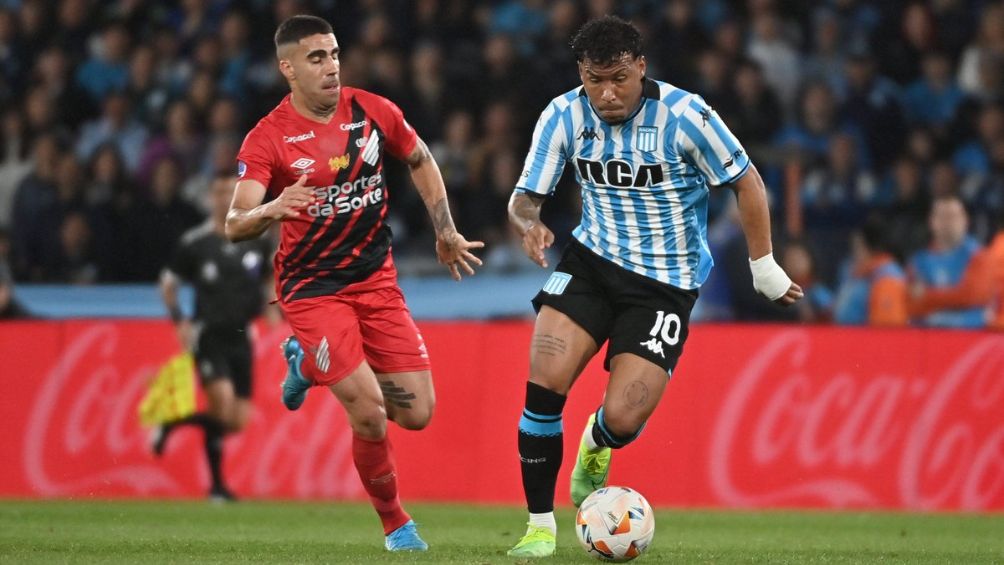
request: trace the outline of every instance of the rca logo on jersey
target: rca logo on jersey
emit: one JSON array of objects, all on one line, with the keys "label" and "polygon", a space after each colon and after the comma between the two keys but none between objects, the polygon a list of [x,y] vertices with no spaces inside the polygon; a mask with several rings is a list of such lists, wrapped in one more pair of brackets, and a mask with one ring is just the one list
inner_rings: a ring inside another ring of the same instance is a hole
[{"label": "rca logo on jersey", "polygon": [[312,217],[331,216],[337,214],[349,213],[364,207],[382,203],[385,197],[385,193],[382,186],[383,178],[379,173],[372,176],[363,176],[352,182],[347,182],[337,185],[315,188],[314,193],[316,201],[325,202],[308,206],[307,211]]},{"label": "rca logo on jersey", "polygon": [[646,187],[660,184],[664,182],[664,175],[661,166],[657,164],[641,164],[636,171],[632,164],[624,160],[614,159],[603,162],[577,158],[576,161],[579,174],[582,180],[591,182],[595,184],[612,186],[620,188],[633,187]]},{"label": "rca logo on jersey", "polygon": [[313,171],[313,169],[306,169],[315,162],[315,160],[304,157],[301,157],[289,165],[298,174],[305,174]]},{"label": "rca logo on jersey", "polygon": [[336,172],[342,169],[346,169],[349,165],[349,154],[343,154],[345,155],[331,157],[328,162],[331,171]]},{"label": "rca logo on jersey", "polygon": [[360,128],[364,127],[369,123],[365,120],[362,121],[340,125],[340,129],[343,131],[351,131]]},{"label": "rca logo on jersey", "polygon": [[315,134],[313,130],[306,133],[293,136],[284,136],[284,143],[294,143],[311,139],[315,139]]}]

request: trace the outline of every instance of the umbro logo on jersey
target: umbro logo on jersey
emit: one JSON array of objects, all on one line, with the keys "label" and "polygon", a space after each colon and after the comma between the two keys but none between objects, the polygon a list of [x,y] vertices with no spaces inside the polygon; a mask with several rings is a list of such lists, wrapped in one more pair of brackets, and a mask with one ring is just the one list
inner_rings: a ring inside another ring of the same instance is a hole
[{"label": "umbro logo on jersey", "polygon": [[284,136],[284,143],[294,143],[310,139],[314,139],[316,137],[314,131],[312,130],[306,133],[293,136]]},{"label": "umbro logo on jersey", "polygon": [[290,164],[290,167],[294,169],[301,170],[305,169],[314,163],[315,163],[315,160],[304,157],[302,157]]},{"label": "umbro logo on jersey", "polygon": [[595,128],[589,127],[584,127],[576,139],[589,140],[602,140],[601,134],[596,131]]}]

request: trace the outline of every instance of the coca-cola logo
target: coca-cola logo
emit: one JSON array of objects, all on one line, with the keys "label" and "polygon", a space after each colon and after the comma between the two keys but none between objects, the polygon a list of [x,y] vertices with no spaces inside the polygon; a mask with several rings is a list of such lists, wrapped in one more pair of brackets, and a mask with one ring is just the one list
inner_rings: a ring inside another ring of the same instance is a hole
[{"label": "coca-cola logo", "polygon": [[[881,506],[926,509],[945,508],[978,509],[1001,506],[1004,495],[1004,418],[1000,417],[1004,396],[1004,337],[974,333],[964,348],[953,355],[933,355],[921,348],[905,348],[895,355],[897,362],[852,363],[861,356],[845,355],[846,363],[832,363],[833,352],[820,353],[815,350],[832,344],[818,344],[810,331],[801,329],[776,332],[743,367],[717,412],[711,436],[708,472],[713,492],[724,504],[746,506],[821,504],[832,506]],[[930,361],[952,359],[944,370],[929,370]],[[828,354],[829,363],[816,362]]]},{"label": "coca-cola logo", "polygon": [[[203,461],[201,433],[175,433],[162,461],[149,454],[147,432],[139,425],[135,410],[150,377],[175,349],[175,339],[166,324],[141,324],[134,328],[114,323],[90,323],[70,335],[49,369],[42,374],[25,426],[22,463],[25,479],[35,493],[46,496],[135,493],[139,494],[178,495],[199,493],[209,483]],[[225,466],[230,484],[243,494],[256,496],[321,497],[357,497],[363,492],[351,460],[351,432],[336,401],[318,390],[314,394],[317,398],[295,414],[287,413],[279,401],[278,386],[286,370],[278,346],[289,330],[285,326],[263,330],[255,341],[256,389],[253,421],[245,430],[227,441]]]}]

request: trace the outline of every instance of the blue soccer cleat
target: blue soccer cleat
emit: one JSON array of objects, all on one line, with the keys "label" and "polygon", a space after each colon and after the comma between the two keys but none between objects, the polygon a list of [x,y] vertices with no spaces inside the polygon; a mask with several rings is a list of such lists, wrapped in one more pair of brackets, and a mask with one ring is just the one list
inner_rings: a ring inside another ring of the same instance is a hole
[{"label": "blue soccer cleat", "polygon": [[282,393],[282,402],[288,410],[295,411],[303,404],[307,392],[311,385],[310,381],[304,378],[301,372],[301,366],[304,356],[304,352],[299,341],[293,336],[289,336],[281,345],[282,353],[288,364],[288,372],[281,385]]},{"label": "blue soccer cleat", "polygon": [[413,520],[410,520],[386,536],[385,545],[386,549],[390,551],[426,551],[428,548],[428,544],[422,540],[418,534],[416,525]]}]

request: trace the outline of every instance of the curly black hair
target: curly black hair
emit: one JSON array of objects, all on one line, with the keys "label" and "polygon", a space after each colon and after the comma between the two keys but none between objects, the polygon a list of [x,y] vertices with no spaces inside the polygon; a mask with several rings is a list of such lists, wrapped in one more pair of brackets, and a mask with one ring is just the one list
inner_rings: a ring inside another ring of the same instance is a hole
[{"label": "curly black hair", "polygon": [[616,16],[607,15],[587,22],[576,34],[571,40],[570,45],[576,58],[580,62],[587,58],[598,65],[605,66],[619,59],[623,54],[627,53],[636,58],[642,54],[642,40],[640,32],[634,25]]}]

